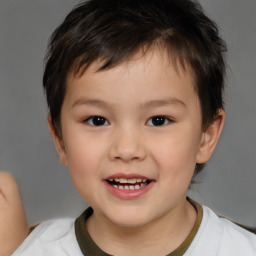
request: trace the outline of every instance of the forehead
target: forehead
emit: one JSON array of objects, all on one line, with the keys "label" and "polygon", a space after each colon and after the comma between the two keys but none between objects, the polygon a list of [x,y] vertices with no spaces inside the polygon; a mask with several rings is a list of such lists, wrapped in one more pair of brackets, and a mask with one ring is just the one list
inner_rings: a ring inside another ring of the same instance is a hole
[{"label": "forehead", "polygon": [[119,63],[114,64],[107,68],[101,68],[105,66],[107,60],[98,59],[88,66],[86,64],[83,66],[79,66],[79,63],[75,63],[68,74],[67,79],[67,85],[71,85],[74,80],[78,80],[83,77],[103,77],[103,79],[110,73],[115,73],[123,77],[128,74],[132,71],[138,71],[135,73],[147,76],[149,75],[145,73],[149,70],[152,75],[158,72],[158,76],[161,72],[163,77],[167,77],[173,75],[174,73],[183,79],[190,79],[189,84],[193,85],[193,86],[197,92],[194,73],[189,64],[184,60],[178,57],[177,54],[172,54],[172,52],[161,46],[156,46],[146,50],[140,50],[134,54],[130,57]]},{"label": "forehead", "polygon": [[84,72],[77,75],[70,73],[67,80],[67,87],[66,94],[70,94],[78,96],[80,94],[92,93],[96,94],[97,92],[103,96],[114,94],[120,96],[124,93],[128,93],[137,97],[139,92],[141,98],[151,97],[153,92],[156,98],[163,95],[168,91],[173,91],[177,96],[182,97],[184,96],[189,98],[193,95],[196,95],[194,88],[194,79],[191,71],[186,64],[186,66],[182,66],[180,62],[175,60],[164,50],[152,50],[145,53],[139,52],[134,55],[128,60],[109,69],[99,70],[102,65],[102,61],[96,61],[91,65]]}]

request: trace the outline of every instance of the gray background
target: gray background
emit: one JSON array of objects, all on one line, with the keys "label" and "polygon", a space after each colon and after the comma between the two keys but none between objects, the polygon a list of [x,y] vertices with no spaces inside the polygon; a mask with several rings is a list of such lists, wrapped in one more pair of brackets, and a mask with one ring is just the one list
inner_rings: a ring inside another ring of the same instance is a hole
[{"label": "gray background", "polygon": [[[85,204],[76,192],[69,178],[68,170],[60,164],[48,131],[46,120],[47,110],[41,84],[43,65],[43,59],[49,35],[74,5],[80,1],[68,0],[0,0],[0,146],[0,168],[13,173],[19,183],[27,213],[29,223],[59,216],[76,216],[85,208]],[[195,199],[211,207],[218,212],[232,219],[251,226],[256,226],[256,168],[255,164],[256,154],[256,135],[255,131],[256,119],[256,0],[200,0],[206,12],[221,28],[221,32],[229,47],[228,61],[229,67],[228,74],[226,102],[227,119],[221,140],[213,157],[202,175],[196,179],[202,183],[194,186],[190,194]]]}]

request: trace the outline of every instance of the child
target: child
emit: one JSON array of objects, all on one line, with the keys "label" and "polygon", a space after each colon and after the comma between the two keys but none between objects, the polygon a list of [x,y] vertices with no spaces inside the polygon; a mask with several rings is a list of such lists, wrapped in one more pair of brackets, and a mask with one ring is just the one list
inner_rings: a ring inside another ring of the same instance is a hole
[{"label": "child", "polygon": [[200,171],[211,156],[221,133],[225,117],[222,97],[225,69],[224,56],[226,48],[218,33],[216,25],[203,14],[199,4],[186,0],[91,0],[75,8],[55,31],[50,41],[43,81],[49,108],[49,127],[62,164],[69,166],[71,177],[79,193],[91,206],[77,220],[63,219],[43,222],[32,232],[13,255],[125,255],[240,255],[256,255],[256,236],[246,231],[226,220],[218,217],[208,208],[200,205],[185,197],[192,177]]}]

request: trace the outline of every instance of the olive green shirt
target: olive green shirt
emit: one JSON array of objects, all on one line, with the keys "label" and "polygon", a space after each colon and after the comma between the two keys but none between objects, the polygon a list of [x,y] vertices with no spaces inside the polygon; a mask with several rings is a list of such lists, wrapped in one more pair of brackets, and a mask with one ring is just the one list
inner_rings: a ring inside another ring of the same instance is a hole
[{"label": "olive green shirt", "polygon": [[[101,250],[94,242],[88,232],[86,224],[87,219],[92,215],[93,211],[93,209],[89,207],[90,208],[86,209],[82,215],[76,219],[75,224],[75,232],[78,243],[83,254],[83,255],[88,256],[108,256],[111,254],[108,254]],[[198,204],[190,199],[188,199],[190,202],[195,208],[197,212],[197,218],[194,226],[190,233],[183,243],[175,250],[174,251],[169,253],[167,256],[179,256],[184,254],[189,247],[195,236],[198,230],[202,220],[202,209],[201,205]]]}]

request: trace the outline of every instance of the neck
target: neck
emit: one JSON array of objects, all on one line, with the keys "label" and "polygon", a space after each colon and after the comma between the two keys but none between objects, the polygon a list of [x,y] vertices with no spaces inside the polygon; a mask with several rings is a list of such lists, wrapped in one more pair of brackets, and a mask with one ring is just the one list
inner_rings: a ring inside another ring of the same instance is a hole
[{"label": "neck", "polygon": [[196,220],[196,212],[193,206],[187,201],[183,199],[177,206],[158,218],[148,223],[138,227],[125,227],[117,225],[101,215],[95,213],[88,219],[87,224],[88,232],[96,244],[104,251],[112,255],[124,255],[122,256],[131,255],[135,256],[138,255],[166,255],[170,253],[180,246],[192,230]]}]

